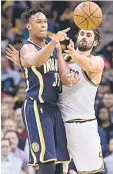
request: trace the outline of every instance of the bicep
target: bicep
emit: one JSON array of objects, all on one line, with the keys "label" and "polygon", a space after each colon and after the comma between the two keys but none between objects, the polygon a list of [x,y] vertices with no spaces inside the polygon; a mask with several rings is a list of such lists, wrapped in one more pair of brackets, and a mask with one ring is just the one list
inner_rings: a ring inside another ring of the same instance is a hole
[{"label": "bicep", "polygon": [[89,60],[89,71],[92,72],[102,72],[104,67],[104,63],[103,59],[99,56],[96,56],[92,58]]},{"label": "bicep", "polygon": [[33,65],[34,58],[37,52],[36,48],[32,45],[30,44],[26,45],[24,45],[21,50],[20,52],[21,62],[22,60],[22,64],[24,67],[28,66],[26,67],[31,66]]}]

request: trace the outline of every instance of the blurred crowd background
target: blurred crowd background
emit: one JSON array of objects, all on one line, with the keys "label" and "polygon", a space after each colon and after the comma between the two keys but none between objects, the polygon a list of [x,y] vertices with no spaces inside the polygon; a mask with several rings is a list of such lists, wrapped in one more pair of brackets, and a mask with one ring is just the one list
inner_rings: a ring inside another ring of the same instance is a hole
[{"label": "blurred crowd background", "polygon": [[[28,147],[27,134],[22,120],[21,113],[21,107],[23,103],[25,95],[25,89],[24,76],[19,67],[15,65],[10,61],[5,58],[5,50],[10,42],[18,51],[22,44],[28,37],[28,33],[23,23],[21,23],[20,16],[23,11],[28,7],[33,7],[40,3],[39,1],[1,1],[1,9],[1,48],[1,89],[1,135],[1,165],[2,169],[1,174],[18,174],[22,173],[29,174],[35,174],[35,170],[31,167],[27,167],[28,155],[29,151]],[[102,9],[103,13],[103,21],[101,25],[102,31],[103,32],[102,39],[102,43],[100,47],[96,50],[96,54],[102,56],[105,62],[105,66],[103,74],[101,83],[99,87],[95,102],[95,106],[96,114],[99,126],[99,132],[101,139],[102,148],[102,152],[104,157],[105,166],[108,174],[113,174],[113,1],[95,1]],[[74,8],[81,2],[79,1],[43,1],[46,11],[47,9],[48,26],[48,35],[50,35],[68,27],[72,27],[68,34],[71,39],[76,40],[76,36],[78,29],[75,25],[72,17]],[[67,42],[62,42],[62,49],[65,50]],[[13,165],[13,169],[11,173],[11,165]]]}]

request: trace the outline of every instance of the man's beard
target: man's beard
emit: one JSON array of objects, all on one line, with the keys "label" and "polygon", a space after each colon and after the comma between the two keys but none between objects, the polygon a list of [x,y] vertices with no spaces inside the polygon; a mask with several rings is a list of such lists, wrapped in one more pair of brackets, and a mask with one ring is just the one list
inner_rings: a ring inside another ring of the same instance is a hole
[{"label": "man's beard", "polygon": [[77,47],[79,51],[90,51],[88,50],[92,49],[93,46],[91,45],[87,46],[87,42],[84,41],[84,44],[81,43],[81,41],[79,42],[77,42]]}]

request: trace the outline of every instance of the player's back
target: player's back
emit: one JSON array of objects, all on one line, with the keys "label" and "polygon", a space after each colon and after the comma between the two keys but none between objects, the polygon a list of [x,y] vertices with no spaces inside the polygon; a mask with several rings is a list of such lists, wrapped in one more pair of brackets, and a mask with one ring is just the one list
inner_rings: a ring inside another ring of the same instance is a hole
[{"label": "player's back", "polygon": [[62,93],[60,96],[60,101],[62,114],[64,121],[66,121],[74,119],[94,119],[95,117],[95,113],[94,108],[95,98],[98,86],[94,85],[90,80],[87,75],[78,65],[74,63],[75,64],[69,64],[69,66],[72,70],[73,69],[79,73],[80,80],[77,84],[70,88],[71,87],[63,86],[62,89]]},{"label": "player's back", "polygon": [[[58,97],[59,97],[60,87],[60,83],[58,73],[58,65],[57,52],[56,48],[55,48],[52,55],[49,58],[42,66],[38,68],[34,66],[27,68],[22,67],[23,70],[25,75],[26,87],[26,95],[27,97],[35,100],[40,103],[57,103]],[[38,51],[42,49],[41,47],[33,43],[29,40],[28,40],[23,44],[33,44],[34,46]],[[47,44],[50,40],[50,38],[46,38],[46,39]]]}]

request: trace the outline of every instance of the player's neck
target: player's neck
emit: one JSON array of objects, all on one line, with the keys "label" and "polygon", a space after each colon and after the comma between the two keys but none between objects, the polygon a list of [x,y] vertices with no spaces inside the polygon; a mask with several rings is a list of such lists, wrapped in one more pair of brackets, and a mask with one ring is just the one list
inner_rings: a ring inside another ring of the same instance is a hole
[{"label": "player's neck", "polygon": [[77,47],[77,51],[84,55],[84,56],[88,56],[91,55],[91,50],[85,51],[79,51]]},{"label": "player's neck", "polygon": [[41,47],[44,47],[45,45],[45,39],[36,38],[34,37],[30,37],[29,40],[35,44]]}]

